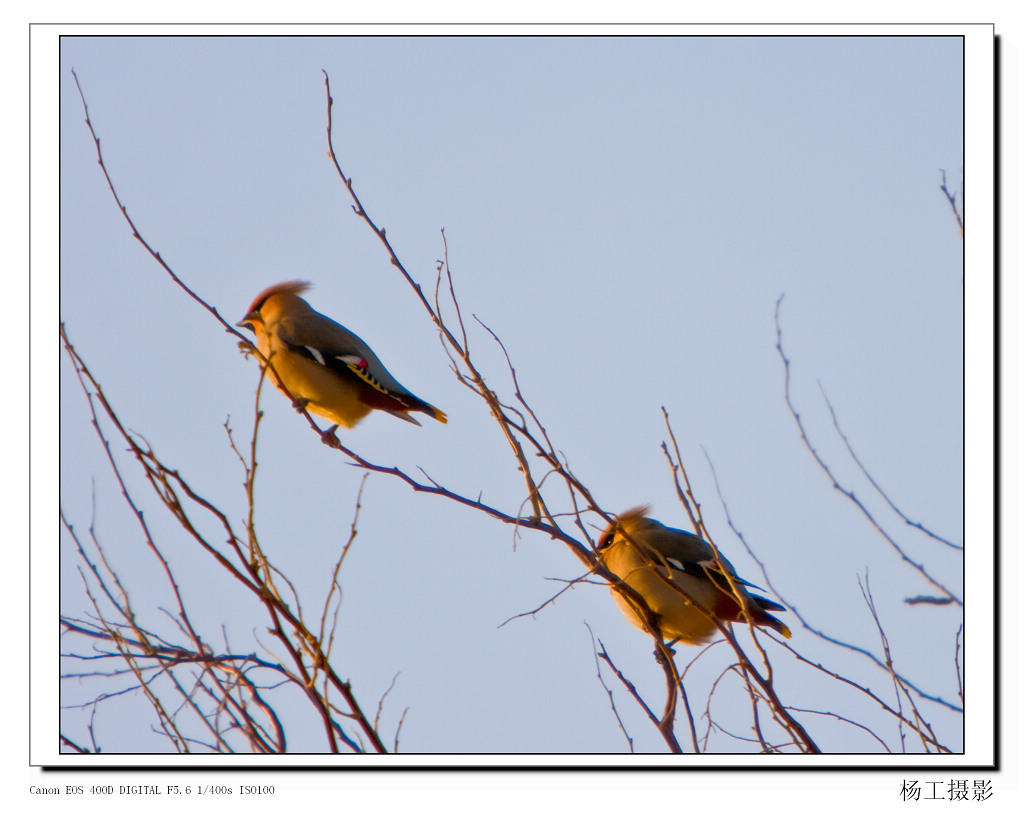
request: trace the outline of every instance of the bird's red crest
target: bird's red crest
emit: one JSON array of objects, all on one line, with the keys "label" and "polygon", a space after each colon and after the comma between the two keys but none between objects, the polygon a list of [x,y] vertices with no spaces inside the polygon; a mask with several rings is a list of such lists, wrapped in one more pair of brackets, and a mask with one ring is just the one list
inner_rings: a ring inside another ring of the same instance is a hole
[{"label": "bird's red crest", "polygon": [[647,514],[651,511],[651,506],[645,504],[634,507],[623,512],[617,516],[618,523],[627,523],[636,522],[645,518]]},{"label": "bird's red crest", "polygon": [[269,287],[260,293],[254,300],[248,309],[248,313],[252,313],[257,311],[269,297],[280,294],[290,294],[298,297],[312,286],[309,282],[294,280],[276,284]]}]

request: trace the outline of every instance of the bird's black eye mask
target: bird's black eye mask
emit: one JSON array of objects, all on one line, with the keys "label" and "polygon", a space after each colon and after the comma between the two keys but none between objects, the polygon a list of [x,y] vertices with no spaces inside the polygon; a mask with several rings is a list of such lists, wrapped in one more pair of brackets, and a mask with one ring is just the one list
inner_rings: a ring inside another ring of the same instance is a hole
[{"label": "bird's black eye mask", "polygon": [[254,319],[258,318],[262,321],[261,309],[269,297],[265,297],[250,309],[246,316],[243,320],[236,324],[236,327],[240,327],[247,328],[255,333],[255,327],[253,323]]}]

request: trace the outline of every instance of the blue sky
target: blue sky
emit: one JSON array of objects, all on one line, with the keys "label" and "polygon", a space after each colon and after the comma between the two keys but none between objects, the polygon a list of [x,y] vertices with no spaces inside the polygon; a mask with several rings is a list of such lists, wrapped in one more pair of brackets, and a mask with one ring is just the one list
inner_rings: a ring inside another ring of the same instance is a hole
[{"label": "blue sky", "polygon": [[[962,40],[936,37],[646,37],[64,38],[60,54],[60,318],[124,420],[236,520],[244,515],[243,477],[222,425],[249,432],[257,370],[209,315],[194,305],[132,238],[101,177],[70,71],[77,70],[117,190],[139,229],[179,275],[233,323],[265,285],[295,277],[313,282],[309,303],[361,334],[404,385],[447,412],[450,424],[416,427],[376,414],[344,438],[373,461],[402,466],[516,513],[524,496],[514,463],[485,407],[453,379],[431,323],[349,201],[326,156],[323,68],[332,77],[338,159],[413,276],[431,286],[445,236],[460,304],[503,338],[529,401],[577,474],[611,512],[645,502],[668,525],[687,526],[661,448],[667,409],[712,535],[743,575],[764,582],[726,522],[704,454],[713,462],[729,511],[783,599],[829,635],[878,652],[877,633],[856,581],[867,575],[901,670],[928,691],[955,701],[950,664],[959,618],[954,608],[906,607],[903,598],[927,592],[815,466],[786,410],[773,318],[778,297],[795,402],[818,449],[900,540],[962,595],[960,556],[900,527],[845,455],[821,396],[820,381],[859,457],[904,513],[961,546],[964,542],[964,289],[963,245],[939,185],[943,168],[957,191],[964,174]],[[540,535],[522,534],[375,474],[365,485],[357,540],[344,566],[340,646],[342,669],[371,709],[399,673],[384,708],[382,729],[392,731],[407,706],[400,747],[406,752],[619,753],[628,748],[597,680],[587,623],[645,695],[661,701],[661,677],[648,640],[620,615],[603,586],[579,585],[533,618],[502,621],[540,606],[581,569],[569,552]],[[268,391],[262,404],[258,522],[265,551],[311,597],[319,596],[351,522],[362,474],[323,446],[282,398]],[[97,534],[143,598],[157,582],[126,517],[66,359],[61,359],[61,506],[77,526],[87,527],[95,496]],[[214,636],[223,622],[236,642],[261,625],[169,523],[162,528],[191,600]],[[802,708],[864,710],[778,653],[776,681],[785,700]],[[797,650],[885,691],[884,675],[808,633],[789,613]],[[662,751],[663,742],[612,676],[606,677],[638,751]],[[132,751],[162,748],[155,734],[126,730],[124,715],[98,713],[100,734]],[[72,548],[61,538],[61,610],[74,616],[86,612]],[[870,751],[861,732],[810,716],[826,752]],[[483,331],[471,325],[474,354],[497,389],[510,393],[502,357]],[[947,743],[961,746],[957,719],[932,710]],[[692,686],[706,690],[722,668],[712,652]],[[321,749],[318,736],[297,731],[293,748]],[[64,714],[66,728],[81,731],[88,716]]]}]

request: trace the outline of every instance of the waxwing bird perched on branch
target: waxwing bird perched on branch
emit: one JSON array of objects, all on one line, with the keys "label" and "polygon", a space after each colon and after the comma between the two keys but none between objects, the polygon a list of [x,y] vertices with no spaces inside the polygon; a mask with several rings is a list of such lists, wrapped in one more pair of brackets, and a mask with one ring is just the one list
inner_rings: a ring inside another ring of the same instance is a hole
[{"label": "waxwing bird perched on branch", "polygon": [[351,428],[373,410],[381,410],[418,426],[418,422],[409,412],[422,412],[443,423],[447,423],[446,414],[414,395],[396,380],[364,341],[343,326],[316,311],[299,295],[310,287],[308,283],[293,281],[270,286],[256,297],[245,316],[237,325],[253,330],[259,351],[269,362],[271,379],[277,387],[296,400],[296,404],[341,426]]},{"label": "waxwing bird perched on branch", "polygon": [[[784,607],[763,597],[749,593],[747,587],[756,587],[738,577],[732,565],[706,542],[692,533],[668,527],[645,515],[649,507],[641,506],[622,513],[602,535],[598,545],[598,555],[607,568],[643,597],[649,609],[656,616],[662,635],[673,644],[678,641],[693,645],[707,643],[719,631],[711,617],[723,622],[749,622],[774,629],[786,638],[791,636],[788,627],[766,611],[785,611]],[[643,628],[643,615],[630,600],[612,588],[612,596],[626,617],[637,627]]]}]

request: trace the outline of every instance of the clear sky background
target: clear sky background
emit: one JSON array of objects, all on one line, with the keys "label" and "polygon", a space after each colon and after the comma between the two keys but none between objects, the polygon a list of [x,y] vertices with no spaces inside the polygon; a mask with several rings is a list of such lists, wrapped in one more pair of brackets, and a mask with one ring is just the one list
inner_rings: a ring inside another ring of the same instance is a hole
[{"label": "clear sky background", "polygon": [[[964,544],[964,269],[961,238],[940,186],[942,169],[961,198],[964,161],[963,47],[959,37],[467,38],[65,38],[60,65],[60,318],[124,421],[243,528],[243,473],[224,432],[225,419],[243,439],[250,430],[257,370],[211,317],[188,298],[132,237],[102,178],[70,70],[78,72],[116,189],[143,235],[181,277],[233,323],[266,285],[296,277],[314,283],[308,302],[364,337],[402,384],[448,413],[450,423],[415,427],[378,413],[343,438],[372,461],[425,472],[448,487],[516,514],[524,497],[514,462],[486,407],[453,379],[433,326],[371,232],[357,217],[326,155],[324,68],[331,76],[338,159],[413,276],[432,286],[444,229],[462,313],[476,315],[503,339],[525,394],[578,476],[612,512],[647,502],[668,525],[688,527],[660,447],[667,408],[710,532],[741,573],[763,586],[763,577],[727,525],[705,457],[711,458],[734,522],[762,561],[779,596],[828,634],[879,654],[878,633],[857,585],[867,575],[899,669],[927,692],[957,703],[953,656],[960,616],[954,607],[905,606],[904,598],[929,592],[814,465],[785,406],[773,316],[778,297],[795,402],[819,451],[901,542],[962,596],[962,558],[907,528],[887,510],[844,452],[818,388],[821,383],[860,459],[906,515],[959,545]],[[399,742],[402,752],[619,753],[628,748],[596,675],[589,627],[645,696],[660,706],[664,683],[648,638],[623,619],[604,587],[581,584],[532,617],[502,622],[539,606],[582,570],[571,553],[542,535],[513,531],[459,506],[373,474],[365,485],[358,537],[345,563],[337,663],[370,710],[398,675],[380,717],[386,743],[408,706]],[[260,441],[257,520],[264,550],[310,598],[323,597],[328,573],[348,535],[362,474],[321,443],[283,398],[267,390]],[[155,624],[169,602],[106,465],[68,359],[60,360],[60,505],[77,528],[90,524]],[[248,650],[266,622],[159,512],[136,478],[137,495],[162,533],[187,597],[213,640],[223,624],[235,648]],[[795,707],[863,713],[895,743],[894,728],[778,651],[773,660],[780,697]],[[102,704],[93,725],[112,751],[162,751],[169,746],[143,722],[144,700],[130,697]],[[863,659],[816,639],[789,613],[796,650],[891,697],[891,683]],[[853,728],[810,714],[804,719],[826,752],[874,752],[878,743]],[[664,742],[613,676],[605,674],[636,750],[663,752]],[[87,614],[74,547],[62,534],[60,605],[66,615]],[[511,394],[502,358],[482,330],[471,324],[471,343],[494,388]],[[706,691],[729,657],[721,646],[698,662],[693,687]],[[957,717],[928,706],[946,744],[962,747]],[[323,749],[322,732],[313,725],[288,732],[295,751]],[[61,728],[84,741],[90,714],[66,710]],[[64,686],[63,704],[92,698],[94,686]],[[716,715],[727,721],[735,687],[716,696]],[[680,647],[681,666],[698,652]]]}]

